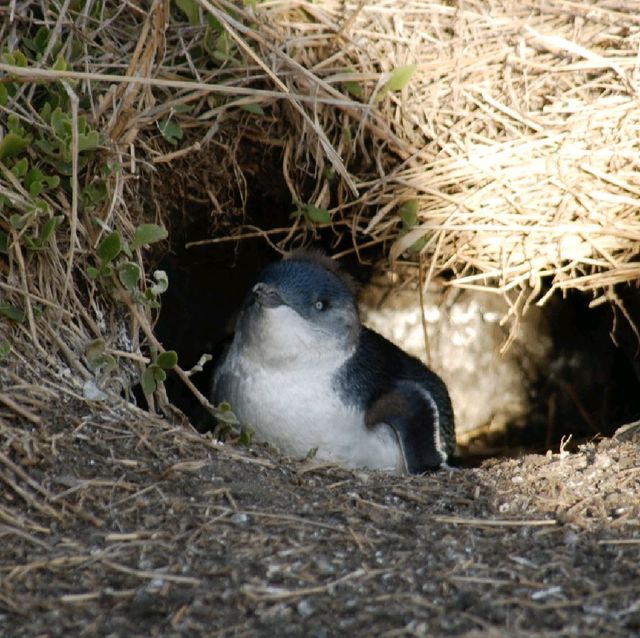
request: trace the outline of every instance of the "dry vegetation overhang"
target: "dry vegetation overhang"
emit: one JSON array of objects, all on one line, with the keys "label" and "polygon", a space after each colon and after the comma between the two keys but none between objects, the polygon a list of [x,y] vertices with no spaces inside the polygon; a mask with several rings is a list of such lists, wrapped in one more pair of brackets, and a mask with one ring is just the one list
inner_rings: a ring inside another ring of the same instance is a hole
[{"label": "dry vegetation overhang", "polygon": [[[246,235],[247,178],[257,162],[277,159],[296,212],[285,234],[269,235],[281,250],[303,241],[323,226],[351,236],[358,250],[377,245],[394,259],[409,255],[426,264],[427,277],[446,270],[456,286],[485,286],[518,293],[515,310],[558,289],[592,290],[594,302],[617,299],[614,286],[640,280],[640,152],[639,66],[640,24],[636,3],[566,2],[355,3],[155,1],[139,4],[87,0],[62,3],[12,2],[0,9],[0,126],[0,256],[3,366],[29,380],[46,378],[99,398],[93,379],[125,387],[146,368],[148,390],[161,380],[171,358],[155,361],[160,349],[152,334],[155,308],[166,283],[153,274],[147,245],[164,239],[163,230],[180,224],[185,206],[200,204],[214,240]],[[268,218],[250,221],[267,229]]]}]

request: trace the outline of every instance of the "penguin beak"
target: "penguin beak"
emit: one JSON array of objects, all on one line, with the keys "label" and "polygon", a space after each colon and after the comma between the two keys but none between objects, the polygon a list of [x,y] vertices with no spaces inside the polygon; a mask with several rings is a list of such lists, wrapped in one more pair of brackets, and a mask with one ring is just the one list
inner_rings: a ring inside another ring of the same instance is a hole
[{"label": "penguin beak", "polygon": [[262,306],[268,308],[273,308],[286,304],[276,289],[264,283],[258,283],[253,287],[252,291],[257,302]]}]

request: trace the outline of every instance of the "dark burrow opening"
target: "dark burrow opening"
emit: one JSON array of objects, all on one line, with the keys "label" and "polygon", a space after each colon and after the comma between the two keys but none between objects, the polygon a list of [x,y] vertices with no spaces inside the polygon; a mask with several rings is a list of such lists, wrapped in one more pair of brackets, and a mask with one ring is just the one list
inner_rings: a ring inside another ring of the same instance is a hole
[{"label": "dark burrow opening", "polygon": [[531,385],[531,418],[517,427],[508,427],[498,436],[487,435],[475,443],[480,451],[483,445],[502,454],[511,456],[524,452],[544,453],[548,450],[558,451],[559,447],[571,451],[580,444],[593,439],[612,436],[621,426],[640,419],[640,342],[630,319],[640,326],[640,288],[621,286],[618,291],[618,299],[622,301],[627,317],[612,305],[605,303],[590,308],[591,295],[575,292],[553,298],[542,308],[551,339],[551,349],[548,361]]},{"label": "dark burrow opening", "polygon": [[[461,462],[470,466],[489,456],[511,456],[526,452],[544,453],[547,449],[555,450],[572,435],[566,449],[599,436],[611,436],[619,426],[640,418],[640,348],[636,334],[626,319],[608,303],[589,309],[590,296],[572,292],[563,298],[556,296],[543,309],[550,331],[552,355],[527,390],[531,400],[527,419],[506,426],[499,432],[488,430],[476,434],[472,444],[461,447]],[[188,243],[216,236],[216,228],[208,205],[193,205],[182,211],[182,221],[171,228],[171,247],[156,266],[168,273],[170,285],[164,297],[155,332],[166,349],[177,350],[181,367],[187,371],[207,352],[215,358],[191,379],[204,395],[208,394],[214,363],[224,341],[232,332],[234,319],[246,293],[263,267],[281,256],[263,236],[188,247]],[[281,175],[274,178],[273,163],[267,175],[258,175],[247,185],[248,195],[243,222],[266,230],[288,226],[294,205]],[[166,386],[170,401],[185,413],[196,427],[204,429],[212,426],[210,418],[193,395],[175,375],[169,375]],[[331,228],[307,233],[307,243],[334,254],[351,246],[351,235],[341,235]],[[378,249],[364,255],[370,262],[362,265],[353,255],[342,262],[345,269],[364,285],[374,271],[374,262],[385,263]],[[627,286],[619,292],[629,316],[640,324],[640,289]]]}]

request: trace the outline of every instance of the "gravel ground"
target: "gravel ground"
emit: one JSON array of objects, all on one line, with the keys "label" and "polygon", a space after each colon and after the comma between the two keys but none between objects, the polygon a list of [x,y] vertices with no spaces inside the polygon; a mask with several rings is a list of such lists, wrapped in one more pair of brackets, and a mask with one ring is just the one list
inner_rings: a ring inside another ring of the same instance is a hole
[{"label": "gravel ground", "polygon": [[474,636],[640,636],[640,432],[632,428],[620,436],[583,445],[578,452],[485,461],[481,467],[418,477],[396,477],[283,458],[264,446],[223,445],[184,426],[137,413],[136,417],[90,411],[85,404],[66,403],[36,425],[3,420],[0,466],[4,488],[0,502],[0,634],[4,636]]}]

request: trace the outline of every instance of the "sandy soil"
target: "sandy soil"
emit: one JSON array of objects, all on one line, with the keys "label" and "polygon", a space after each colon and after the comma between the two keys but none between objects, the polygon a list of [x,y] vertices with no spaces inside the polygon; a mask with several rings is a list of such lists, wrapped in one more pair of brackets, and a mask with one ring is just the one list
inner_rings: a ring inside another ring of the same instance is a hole
[{"label": "sandy soil", "polygon": [[3,422],[1,473],[4,487],[0,502],[0,634],[4,636],[488,636],[640,636],[640,432],[631,430],[617,438],[590,443],[575,453],[493,460],[478,468],[407,478],[321,466],[315,462],[284,459],[265,447],[223,446],[184,427],[147,417],[99,417],[81,404],[64,404],[38,427]]}]

